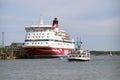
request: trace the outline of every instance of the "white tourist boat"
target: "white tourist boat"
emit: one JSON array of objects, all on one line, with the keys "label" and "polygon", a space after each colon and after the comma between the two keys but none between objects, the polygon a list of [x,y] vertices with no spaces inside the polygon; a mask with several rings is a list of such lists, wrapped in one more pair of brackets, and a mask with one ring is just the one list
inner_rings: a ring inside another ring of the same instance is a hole
[{"label": "white tourist boat", "polygon": [[74,53],[70,53],[68,56],[68,60],[71,61],[89,61],[90,59],[90,52],[88,51],[86,51],[82,49],[80,49],[76,50]]},{"label": "white tourist boat", "polygon": [[69,53],[68,58],[69,61],[89,61],[90,59],[90,52],[87,50],[83,50],[81,47],[82,42],[81,41],[77,41],[77,47],[76,51],[75,51],[71,53]]}]

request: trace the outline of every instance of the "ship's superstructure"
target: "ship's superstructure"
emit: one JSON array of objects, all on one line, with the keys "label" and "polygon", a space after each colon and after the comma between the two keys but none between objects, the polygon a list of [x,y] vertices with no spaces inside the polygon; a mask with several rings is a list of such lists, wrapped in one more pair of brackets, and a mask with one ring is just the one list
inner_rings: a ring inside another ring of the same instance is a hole
[{"label": "ship's superstructure", "polygon": [[59,58],[63,57],[61,58],[67,57],[68,53],[69,53],[74,50],[74,40],[70,38],[70,35],[63,30],[59,30],[58,25],[58,21],[56,17],[53,21],[53,24],[51,25],[44,25],[44,24],[42,19],[39,25],[34,25],[25,27],[26,33],[26,37],[24,45],[24,48],[27,54],[28,54],[32,57],[49,58]]}]

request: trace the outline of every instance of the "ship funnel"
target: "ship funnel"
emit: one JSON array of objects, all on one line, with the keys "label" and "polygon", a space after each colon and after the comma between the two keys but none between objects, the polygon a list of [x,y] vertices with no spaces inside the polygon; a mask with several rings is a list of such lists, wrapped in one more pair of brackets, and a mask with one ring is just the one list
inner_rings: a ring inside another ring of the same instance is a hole
[{"label": "ship funnel", "polygon": [[55,19],[54,17],[53,24],[52,26],[56,28],[58,28],[58,21],[56,17]]}]

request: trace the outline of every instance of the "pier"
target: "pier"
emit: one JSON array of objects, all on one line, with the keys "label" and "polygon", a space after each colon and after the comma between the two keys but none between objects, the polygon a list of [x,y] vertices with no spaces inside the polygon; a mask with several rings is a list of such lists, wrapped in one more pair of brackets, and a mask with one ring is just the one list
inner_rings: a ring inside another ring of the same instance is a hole
[{"label": "pier", "polygon": [[22,47],[23,43],[11,43],[11,45],[9,46],[5,46],[5,47],[1,45],[0,48],[0,59],[4,59],[2,60],[9,59],[14,59],[22,57],[24,53],[24,51]]}]

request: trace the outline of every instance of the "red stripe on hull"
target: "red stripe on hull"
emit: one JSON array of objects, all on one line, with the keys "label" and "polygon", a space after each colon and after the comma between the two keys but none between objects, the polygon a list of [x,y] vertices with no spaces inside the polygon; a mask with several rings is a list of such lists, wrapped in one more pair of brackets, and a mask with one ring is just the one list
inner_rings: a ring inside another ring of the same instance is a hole
[{"label": "red stripe on hull", "polygon": [[73,50],[74,49],[69,49],[55,48],[25,48],[26,52],[30,54],[31,55],[37,55],[41,56],[39,55],[44,56],[56,55],[60,56],[58,55],[68,55],[66,54],[71,53],[69,52]]}]

